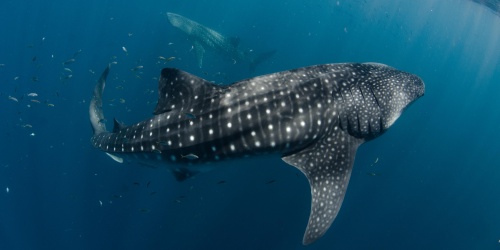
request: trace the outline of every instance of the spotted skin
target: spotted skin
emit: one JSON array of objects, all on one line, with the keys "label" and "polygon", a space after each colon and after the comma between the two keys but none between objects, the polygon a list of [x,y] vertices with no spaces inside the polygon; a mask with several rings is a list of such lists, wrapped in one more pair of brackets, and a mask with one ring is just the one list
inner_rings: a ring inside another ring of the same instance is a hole
[{"label": "spotted skin", "polygon": [[106,69],[96,87],[90,108],[91,122],[94,129],[94,135],[91,140],[93,146],[116,157],[132,156],[139,161],[146,161],[155,166],[163,164],[169,167],[179,181],[195,174],[203,163],[273,152],[280,153],[285,162],[301,170],[309,180],[312,195],[311,212],[303,243],[308,245],[320,238],[328,229],[338,213],[346,191],[357,149],[363,142],[376,138],[388,129],[408,105],[424,94],[424,83],[418,76],[403,72],[382,64],[372,63],[344,63],[311,66],[247,79],[225,86],[216,85],[188,73],[175,69],[167,68],[162,70],[159,82],[159,99],[152,118],[127,127],[115,122],[114,133],[107,132],[102,122],[104,118],[101,106],[102,93],[108,69]]}]

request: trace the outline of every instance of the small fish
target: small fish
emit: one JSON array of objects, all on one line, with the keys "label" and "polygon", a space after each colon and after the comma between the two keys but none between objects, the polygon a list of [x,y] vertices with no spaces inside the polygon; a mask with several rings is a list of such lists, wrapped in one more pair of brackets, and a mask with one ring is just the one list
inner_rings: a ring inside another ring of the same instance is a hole
[{"label": "small fish", "polygon": [[35,135],[35,133],[31,133],[30,136],[34,137]]},{"label": "small fish", "polygon": [[133,33],[129,32],[128,35],[129,37],[133,35]]},{"label": "small fish", "polygon": [[141,65],[140,65],[138,66],[137,66],[131,69],[131,71],[135,71],[145,68]]},{"label": "small fish", "polygon": [[30,101],[36,103],[42,103],[40,101],[35,99],[31,99]]},{"label": "small fish", "polygon": [[266,184],[270,184],[276,182],[276,180],[272,179],[274,180],[270,180],[265,183]]},{"label": "small fish", "polygon": [[223,184],[227,182],[224,180],[220,180],[222,181],[217,182],[217,184]]},{"label": "small fish", "polygon": [[68,75],[62,78],[63,80],[67,80],[72,78],[74,76],[70,74],[71,75]]},{"label": "small fish", "polygon": [[126,47],[123,46],[122,49],[126,54],[127,55],[128,55],[128,51]]},{"label": "small fish", "polygon": [[120,103],[124,104],[126,101],[125,99],[121,98],[119,100]]},{"label": "small fish", "polygon": [[379,159],[377,156],[376,160],[369,166],[373,166],[378,163]]},{"label": "small fish", "polygon": [[99,202],[99,203],[102,208],[103,203],[100,199]]},{"label": "small fish", "polygon": [[13,78],[15,79],[13,80],[18,80],[20,78],[17,76]]},{"label": "small fish", "polygon": [[166,57],[160,56],[159,55],[158,59],[166,62],[171,61],[175,59],[175,57],[171,56],[173,57],[164,58]]},{"label": "small fish", "polygon": [[377,176],[378,174],[373,172],[369,172],[369,173],[366,174],[372,176]]},{"label": "small fish", "polygon": [[27,96],[32,97],[36,97],[39,95],[36,93],[30,93],[28,94],[27,95]]},{"label": "small fish", "polygon": [[10,191],[9,187],[6,187],[6,193],[9,193]]},{"label": "small fish", "polygon": [[168,44],[169,46],[174,44],[175,43],[169,42]]},{"label": "small fish", "polygon": [[138,182],[134,182],[133,185],[140,186],[140,183]]},{"label": "small fish", "polygon": [[33,83],[34,82],[38,82],[39,80],[39,78],[35,76],[33,77],[32,78]]},{"label": "small fish", "polygon": [[150,195],[154,195],[158,192],[154,191],[150,193]]},{"label": "small fish", "polygon": [[72,73],[72,70],[68,68],[64,68],[65,71]]},{"label": "small fish", "polygon": [[146,185],[147,189],[150,185],[151,183],[151,181],[148,181]]},{"label": "small fish", "polygon": [[82,49],[78,50],[78,51],[74,53],[72,58],[75,59],[82,51]]},{"label": "small fish", "polygon": [[110,63],[113,64],[115,65],[119,63],[117,61],[113,61],[113,62]]},{"label": "small fish", "polygon": [[47,106],[50,107],[55,107],[55,105],[51,103],[47,103]]},{"label": "small fish", "polygon": [[185,158],[190,160],[194,160],[200,158],[196,155],[191,153],[186,155],[181,155],[181,158]]},{"label": "small fish", "polygon": [[68,60],[62,63],[64,64],[62,65],[66,65],[74,63],[76,60],[73,58],[72,58]]},{"label": "small fish", "polygon": [[32,62],[35,62],[37,59],[37,57],[35,56],[32,57]]},{"label": "small fish", "polygon": [[32,128],[32,125],[28,124],[24,124],[22,125],[21,126],[21,127],[26,128]]},{"label": "small fish", "polygon": [[9,99],[16,102],[19,102],[18,99],[9,95],[8,98]]}]

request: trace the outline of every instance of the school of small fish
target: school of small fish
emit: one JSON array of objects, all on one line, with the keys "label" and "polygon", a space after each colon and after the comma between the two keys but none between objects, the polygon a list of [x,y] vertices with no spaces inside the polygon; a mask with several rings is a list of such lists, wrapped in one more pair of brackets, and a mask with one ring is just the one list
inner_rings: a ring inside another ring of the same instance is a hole
[{"label": "school of small fish", "polygon": [[[62,100],[59,97],[64,96],[61,91],[47,92],[47,86],[58,86],[53,84],[58,79],[60,83],[69,84],[75,83],[73,79],[79,77],[78,72],[80,72],[78,58],[84,50],[80,49],[66,57],[60,57],[55,52],[47,56],[35,55],[29,57],[29,63],[34,69],[32,75],[15,75],[9,78],[16,84],[10,93],[5,91],[0,92],[0,99],[9,100],[11,104],[6,105],[18,105],[19,108],[34,108],[46,106],[52,108],[56,107],[56,103]],[[59,65],[59,75],[52,80],[37,74],[39,68],[43,65],[47,65],[51,61],[56,61],[55,65]],[[17,126],[24,130],[28,137],[34,137],[37,135],[33,131],[36,124],[20,117]],[[165,64],[178,59],[174,56],[158,56],[150,59],[151,65]],[[142,79],[142,72],[146,67],[143,65],[142,60],[137,60],[134,65],[130,69],[134,74],[135,78]],[[30,50],[35,48],[51,41],[45,37],[41,37],[41,44],[33,43],[26,47]],[[120,60],[121,56],[113,56],[109,62],[111,65],[117,65],[119,61],[124,64],[128,62]],[[99,207],[103,207],[106,204],[112,204],[114,200],[110,199],[109,201],[102,200],[98,200]],[[120,80],[122,84],[115,87],[118,90],[124,89],[127,84],[124,79],[115,79]],[[10,65],[4,63],[0,63],[0,71],[5,71]],[[197,159],[198,155],[188,154],[182,157],[189,159]],[[129,57],[129,51],[126,46],[120,46],[124,54]],[[148,208],[142,208],[138,210],[142,213],[148,213],[152,210]],[[125,104],[126,100],[123,98],[116,98],[118,104]],[[92,75],[96,74],[93,68],[86,71]],[[176,200],[179,204],[185,196],[181,195]],[[7,186],[4,191],[9,195],[11,188]],[[153,90],[145,92],[145,94],[152,94],[157,93]],[[149,180],[145,185],[145,188],[149,188],[151,183]],[[151,195],[155,195],[157,191],[147,191]],[[123,195],[114,195],[113,198],[121,198]],[[27,91],[19,91],[22,87],[26,87]],[[128,31],[127,36],[130,37],[134,34]],[[195,115],[186,114],[187,117]],[[169,46],[174,45],[170,41]],[[19,110],[21,116],[24,113]],[[158,81],[157,77],[152,80]],[[58,57],[61,61],[57,62]],[[79,103],[87,102],[84,100]]]}]

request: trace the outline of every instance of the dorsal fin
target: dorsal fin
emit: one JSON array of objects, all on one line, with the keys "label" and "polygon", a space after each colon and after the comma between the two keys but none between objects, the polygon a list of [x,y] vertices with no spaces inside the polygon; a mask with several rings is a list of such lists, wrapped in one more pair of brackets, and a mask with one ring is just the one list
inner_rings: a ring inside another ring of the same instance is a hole
[{"label": "dorsal fin", "polygon": [[114,122],[113,133],[117,133],[117,132],[127,126],[124,123],[120,122],[114,118]]},{"label": "dorsal fin", "polygon": [[172,68],[164,68],[161,72],[158,89],[159,97],[157,105],[154,111],[155,115],[174,110],[195,115],[198,115],[195,108],[197,105],[201,105],[205,100],[213,98],[224,92],[225,87],[214,84],[206,80],[183,71]]}]

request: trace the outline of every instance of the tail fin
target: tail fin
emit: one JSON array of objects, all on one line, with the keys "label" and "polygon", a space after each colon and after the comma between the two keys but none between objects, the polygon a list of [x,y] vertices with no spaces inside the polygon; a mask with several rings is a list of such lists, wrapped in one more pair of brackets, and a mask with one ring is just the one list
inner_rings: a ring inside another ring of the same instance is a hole
[{"label": "tail fin", "polygon": [[250,71],[252,71],[253,72],[258,65],[263,62],[267,60],[273,56],[277,51],[278,50],[272,50],[260,54],[252,60],[251,59],[250,66]]},{"label": "tail fin", "polygon": [[108,74],[110,69],[110,65],[108,65],[101,75],[94,89],[93,96],[90,102],[89,111],[90,121],[93,129],[94,135],[96,135],[107,131],[105,125],[104,120],[104,116],[102,108],[102,96]]}]

